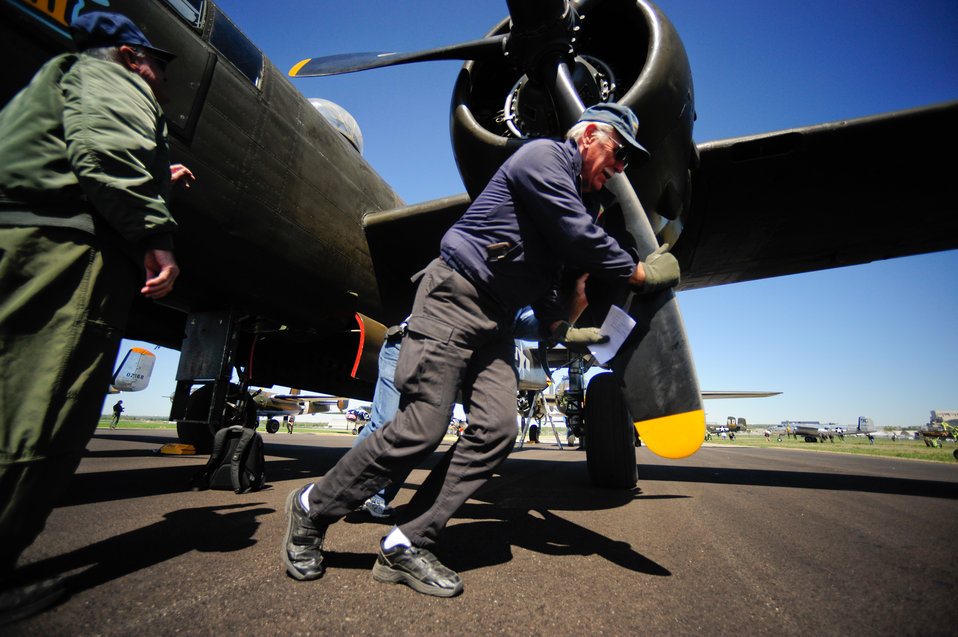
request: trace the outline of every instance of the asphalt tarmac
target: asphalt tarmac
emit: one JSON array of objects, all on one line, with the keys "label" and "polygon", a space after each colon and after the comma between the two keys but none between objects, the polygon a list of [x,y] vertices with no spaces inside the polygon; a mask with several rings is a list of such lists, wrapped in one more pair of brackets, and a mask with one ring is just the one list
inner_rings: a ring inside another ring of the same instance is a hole
[{"label": "asphalt tarmac", "polygon": [[[321,476],[352,445],[352,435],[267,434],[268,487],[260,492],[238,495],[228,491],[189,492],[185,486],[206,458],[157,455],[156,449],[175,438],[170,430],[98,430],[68,492],[20,563],[25,575],[66,575],[69,597],[46,613],[0,628],[5,635],[461,635],[465,634],[552,635],[956,635],[954,602],[958,595],[958,465],[778,449],[706,447],[685,460],[666,460],[639,448],[639,485],[632,491],[599,490],[588,486],[585,452],[543,444],[514,451],[495,476],[454,517],[436,554],[465,579],[465,593],[453,599],[428,598],[404,586],[377,583],[370,576],[378,541],[391,526],[357,512],[330,528],[326,540],[328,571],[318,582],[297,582],[286,576],[279,556],[285,527],[283,503],[290,490]],[[426,471],[412,473],[396,502],[407,502]]]}]

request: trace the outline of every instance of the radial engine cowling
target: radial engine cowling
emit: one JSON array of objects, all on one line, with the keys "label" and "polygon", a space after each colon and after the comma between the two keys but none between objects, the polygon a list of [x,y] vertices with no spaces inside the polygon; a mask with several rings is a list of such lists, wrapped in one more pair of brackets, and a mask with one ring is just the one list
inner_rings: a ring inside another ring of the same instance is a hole
[{"label": "radial engine cowling", "polygon": [[[627,172],[656,230],[661,232],[666,220],[679,220],[687,209],[690,195],[689,171],[695,155],[691,132],[695,116],[691,72],[685,49],[670,21],[656,6],[642,0],[605,0],[581,17],[573,46],[576,53],[572,79],[586,107],[604,100],[628,104],[640,118],[639,140],[653,156],[649,164],[628,167]],[[512,66],[508,57],[499,59],[467,62],[462,68],[454,90],[451,123],[454,152],[467,191],[475,198],[501,163],[524,142],[537,137],[561,137],[565,131],[561,130],[548,93]],[[509,21],[504,19],[488,35],[508,33]]]}]

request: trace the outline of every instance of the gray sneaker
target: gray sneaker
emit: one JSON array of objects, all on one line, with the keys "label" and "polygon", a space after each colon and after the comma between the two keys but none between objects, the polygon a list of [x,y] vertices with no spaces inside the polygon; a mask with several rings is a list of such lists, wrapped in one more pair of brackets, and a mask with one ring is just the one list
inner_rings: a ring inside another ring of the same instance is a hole
[{"label": "gray sneaker", "polygon": [[367,512],[375,518],[386,519],[392,518],[395,514],[395,510],[387,504],[383,498],[378,495],[374,495],[365,501],[361,509]]},{"label": "gray sneaker", "polygon": [[379,554],[373,569],[373,576],[376,581],[387,583],[404,583],[420,593],[441,597],[452,597],[461,593],[464,587],[460,576],[440,563],[438,559],[427,549],[400,545],[388,550],[383,549],[380,542]]},{"label": "gray sneaker", "polygon": [[322,548],[326,527],[313,522],[304,511],[300,501],[300,497],[305,487],[291,491],[286,502],[286,510],[287,526],[283,550],[283,559],[288,576],[301,581],[317,579],[323,575],[324,569]]}]

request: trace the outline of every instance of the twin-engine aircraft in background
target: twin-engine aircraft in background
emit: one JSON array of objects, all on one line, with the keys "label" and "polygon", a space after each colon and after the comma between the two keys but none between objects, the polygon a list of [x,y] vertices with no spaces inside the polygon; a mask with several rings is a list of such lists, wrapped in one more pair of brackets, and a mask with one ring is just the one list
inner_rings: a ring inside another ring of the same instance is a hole
[{"label": "twin-engine aircraft in background", "polygon": [[[100,0],[95,4],[76,1],[0,0],[0,52],[9,62],[0,81],[0,103],[5,103],[50,56],[71,47],[66,26],[76,12],[104,8],[128,14],[155,45],[178,54],[169,66],[167,114],[174,158],[202,176],[187,193],[176,193],[170,203],[178,222],[177,257],[183,270],[173,294],[159,302],[137,299],[127,336],[181,350],[173,409],[181,440],[204,448],[218,427],[250,420],[248,387],[277,385],[369,400],[376,375],[376,356],[386,325],[400,321],[410,309],[413,289],[408,277],[436,255],[438,240],[502,161],[530,138],[559,135],[583,108],[602,100],[629,104],[642,119],[639,141],[651,151],[652,161],[611,184],[618,203],[607,208],[608,230],[643,253],[667,240],[682,265],[682,290],[958,247],[955,139],[956,103],[703,144],[692,141],[695,108],[690,68],[682,41],[665,15],[647,0],[508,1],[510,16],[477,42],[376,60],[388,63],[451,58],[467,60],[452,91],[452,142],[467,193],[407,206],[362,157],[347,118],[313,106],[211,0]],[[623,440],[634,438],[633,424],[653,450],[673,457],[694,451],[705,433],[701,394],[673,292],[628,301],[626,289],[593,295],[585,323],[599,324],[610,303],[625,305],[638,324],[607,372],[594,377],[584,391],[596,409],[582,420],[589,454],[600,465],[620,467],[610,484],[634,484],[634,463],[609,461]],[[373,66],[368,55],[350,68],[334,60],[309,60],[293,69],[294,75],[360,70]],[[275,281],[311,293],[277,304]],[[234,369],[240,378],[240,401],[226,400]],[[902,223],[906,214],[922,223]],[[208,391],[189,393],[199,383]]]},{"label": "twin-engine aircraft in background", "polygon": [[823,442],[827,440],[833,441],[837,437],[843,440],[845,435],[853,435],[860,434],[865,435],[877,433],[877,429],[872,419],[868,417],[859,417],[857,424],[854,428],[838,425],[834,423],[821,423],[817,421],[783,421],[777,429],[782,430],[789,436],[794,436],[797,440],[800,436],[807,442]]},{"label": "twin-engine aircraft in background", "polygon": [[290,418],[303,414],[329,413],[334,410],[344,412],[348,405],[348,399],[344,398],[322,395],[309,395],[303,394],[297,389],[292,389],[289,394],[280,394],[266,391],[261,388],[253,391],[251,395],[256,406],[257,417],[267,417],[265,429],[269,433],[275,433],[279,430],[280,422],[277,417],[281,418],[291,434],[292,428]]}]

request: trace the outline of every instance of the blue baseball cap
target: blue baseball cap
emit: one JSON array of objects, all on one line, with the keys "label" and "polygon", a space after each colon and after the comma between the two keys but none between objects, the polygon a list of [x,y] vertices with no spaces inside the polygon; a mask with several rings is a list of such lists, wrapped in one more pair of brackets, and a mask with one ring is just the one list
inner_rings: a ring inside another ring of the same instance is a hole
[{"label": "blue baseball cap", "polygon": [[597,104],[585,109],[578,119],[577,122],[597,122],[611,125],[625,142],[632,147],[631,155],[634,160],[645,161],[650,158],[650,154],[635,138],[639,128],[639,120],[632,110],[627,106],[611,102]]},{"label": "blue baseball cap", "polygon": [[175,58],[175,54],[153,46],[138,27],[128,18],[122,14],[98,11],[83,14],[74,19],[71,25],[71,33],[78,50],[82,51],[93,48],[127,45],[144,48],[152,55],[164,62],[168,62]]}]

